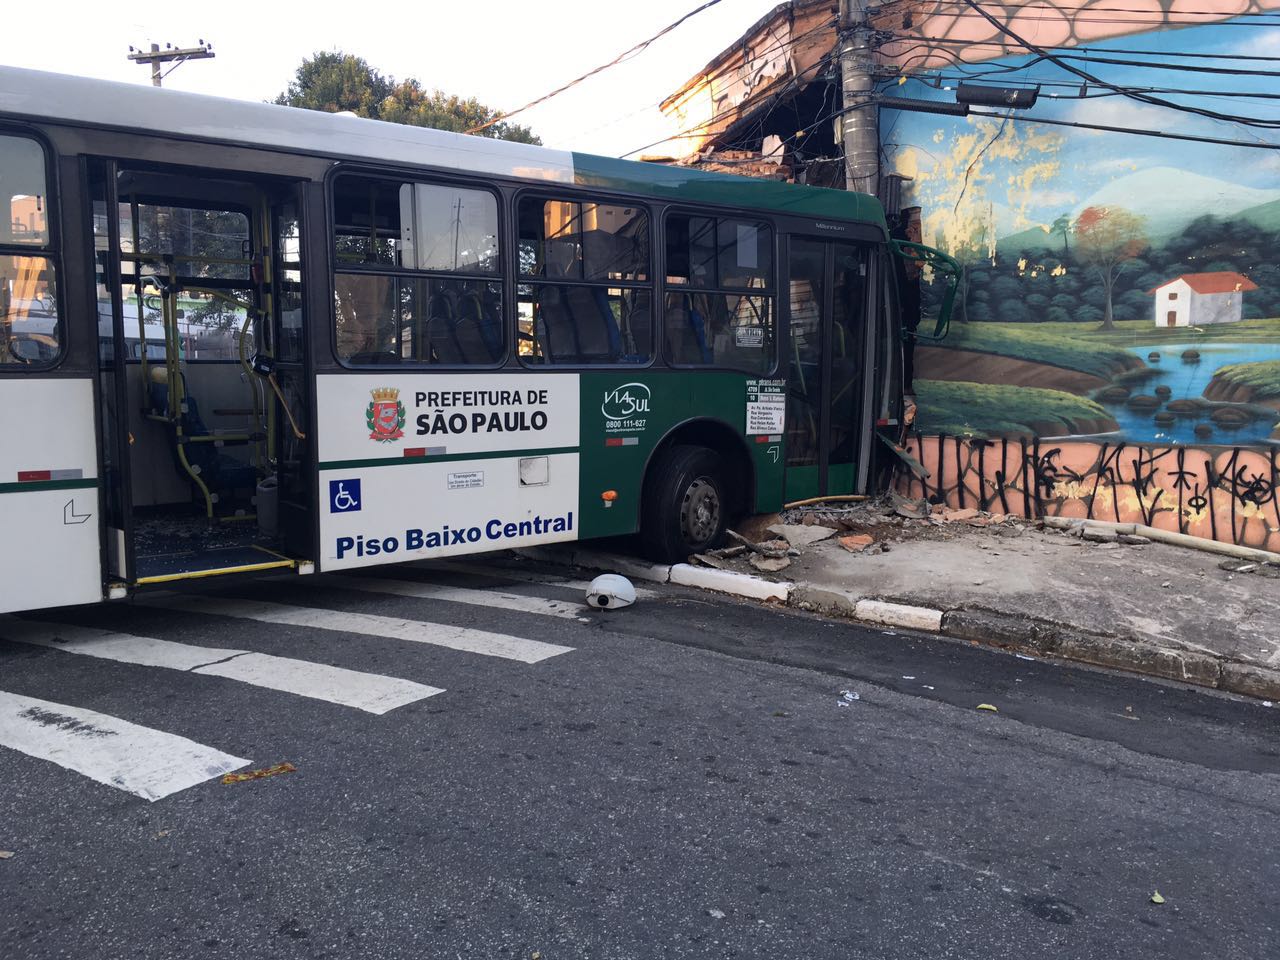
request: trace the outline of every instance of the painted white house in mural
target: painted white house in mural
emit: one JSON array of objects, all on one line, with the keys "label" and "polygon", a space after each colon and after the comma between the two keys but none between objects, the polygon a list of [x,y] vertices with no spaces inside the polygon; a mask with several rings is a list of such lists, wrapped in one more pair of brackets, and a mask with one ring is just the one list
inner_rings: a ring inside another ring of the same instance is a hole
[{"label": "painted white house in mural", "polygon": [[1185,327],[1237,322],[1242,319],[1243,294],[1258,289],[1257,285],[1240,273],[1224,271],[1207,273],[1185,274],[1148,292],[1155,295],[1154,320],[1157,327]]}]

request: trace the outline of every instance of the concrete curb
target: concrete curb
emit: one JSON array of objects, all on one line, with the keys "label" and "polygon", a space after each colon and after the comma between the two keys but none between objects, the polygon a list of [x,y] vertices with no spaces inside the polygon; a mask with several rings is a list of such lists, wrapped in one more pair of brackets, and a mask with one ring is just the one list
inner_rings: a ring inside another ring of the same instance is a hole
[{"label": "concrete curb", "polygon": [[1211,654],[1158,645],[1134,637],[1088,630],[1084,628],[1028,616],[983,608],[961,608],[945,612],[940,633],[944,635],[1013,651],[1097,665],[1274,701],[1280,698],[1280,671],[1263,665],[1243,663]]},{"label": "concrete curb", "polygon": [[535,547],[516,551],[539,560],[611,572],[646,581],[691,586],[755,600],[773,600],[811,611],[845,617],[869,624],[928,632],[1019,653],[1085,663],[1275,701],[1280,699],[1280,670],[1257,664],[1244,663],[1206,653],[1158,645],[1132,637],[1096,631],[1044,619],[980,607],[963,607],[946,610],[866,597],[842,589],[803,583],[775,582],[745,574],[684,564],[656,565],[593,550]]}]

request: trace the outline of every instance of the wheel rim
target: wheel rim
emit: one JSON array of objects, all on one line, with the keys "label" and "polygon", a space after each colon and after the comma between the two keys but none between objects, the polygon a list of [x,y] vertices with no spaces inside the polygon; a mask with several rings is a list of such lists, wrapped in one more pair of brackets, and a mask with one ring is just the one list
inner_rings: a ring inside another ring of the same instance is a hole
[{"label": "wheel rim", "polygon": [[681,533],[688,544],[703,544],[709,542],[718,531],[721,515],[721,505],[719,493],[714,484],[708,479],[704,477],[694,480],[685,491],[680,512]]}]

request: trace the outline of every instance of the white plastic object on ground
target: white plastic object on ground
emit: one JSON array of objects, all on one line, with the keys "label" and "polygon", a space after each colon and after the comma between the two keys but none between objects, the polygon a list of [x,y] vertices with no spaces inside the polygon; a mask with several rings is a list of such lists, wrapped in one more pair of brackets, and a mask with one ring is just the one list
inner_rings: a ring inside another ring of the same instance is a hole
[{"label": "white plastic object on ground", "polygon": [[605,574],[595,578],[591,583],[587,592],[587,601],[590,606],[597,609],[619,609],[633,604],[636,599],[636,590],[628,579],[616,574]]}]

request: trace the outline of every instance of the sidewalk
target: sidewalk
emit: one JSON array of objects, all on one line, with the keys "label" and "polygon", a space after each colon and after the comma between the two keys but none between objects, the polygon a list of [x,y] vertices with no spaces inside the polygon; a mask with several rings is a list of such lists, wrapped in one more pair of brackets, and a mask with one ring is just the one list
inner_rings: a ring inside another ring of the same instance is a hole
[{"label": "sidewalk", "polygon": [[[1020,520],[993,521],[986,515],[941,522],[877,516],[870,509],[838,515],[842,525],[873,539],[871,545],[854,554],[835,536],[807,547],[781,575],[793,581],[792,604],[848,615],[857,599],[878,599],[941,611],[940,633],[1026,653],[1092,663],[1274,700],[1280,699],[1280,580],[1267,576],[1274,571],[1213,554],[1155,543],[1096,542]],[[1245,574],[1223,569],[1223,565],[1254,570]]]},{"label": "sidewalk", "polygon": [[928,516],[905,517],[900,513],[928,514],[926,505],[875,503],[791,511],[783,518],[753,518],[739,530],[755,547],[738,546],[671,567],[656,567],[576,549],[560,558],[637,577],[705,587],[867,621],[924,630],[1021,653],[1100,665],[1276,701],[1280,694],[1280,567],[1228,559],[1220,555],[1092,531],[1057,531],[1020,518],[934,508]]}]

